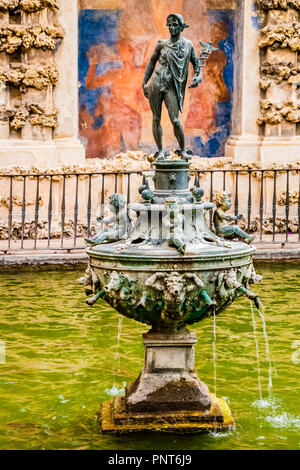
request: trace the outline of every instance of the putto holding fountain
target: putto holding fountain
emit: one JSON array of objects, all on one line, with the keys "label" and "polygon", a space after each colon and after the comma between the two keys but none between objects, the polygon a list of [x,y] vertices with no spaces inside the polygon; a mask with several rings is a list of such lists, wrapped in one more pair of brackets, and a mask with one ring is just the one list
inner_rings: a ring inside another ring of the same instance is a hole
[{"label": "putto holding fountain", "polygon": [[[145,352],[145,364],[137,380],[126,387],[125,396],[102,404],[101,415],[102,432],[162,431],[175,432],[199,432],[234,428],[234,422],[226,401],[217,397],[198,377],[194,369],[194,346],[197,340],[195,335],[186,327],[213,315],[215,326],[216,316],[243,294],[258,304],[258,297],[248,286],[260,281],[251,262],[255,248],[248,245],[252,238],[236,226],[226,225],[235,217],[225,214],[230,207],[228,196],[220,197],[215,214],[215,234],[207,224],[205,214],[215,208],[215,203],[202,201],[204,194],[196,175],[194,186],[190,188],[190,168],[189,155],[185,147],[184,131],[178,117],[183,105],[189,62],[193,63],[195,74],[190,87],[198,86],[202,79],[201,71],[207,57],[214,49],[211,45],[202,43],[203,49],[201,56],[197,59],[192,43],[179,36],[186,25],[180,15],[171,13],[166,21],[172,35],[169,40],[159,41],[147,68],[143,85],[145,94],[149,99],[153,114],[153,133],[158,148],[152,178],[144,176],[139,192],[141,200],[127,205],[123,196],[115,194],[110,197],[110,208],[114,215],[101,221],[107,224],[88,244],[89,265],[85,276],[86,292],[94,295],[86,300],[91,306],[101,298],[123,315],[152,326],[143,337]],[[161,110],[163,100],[167,107],[180,148],[180,158],[168,159],[162,147]]]}]

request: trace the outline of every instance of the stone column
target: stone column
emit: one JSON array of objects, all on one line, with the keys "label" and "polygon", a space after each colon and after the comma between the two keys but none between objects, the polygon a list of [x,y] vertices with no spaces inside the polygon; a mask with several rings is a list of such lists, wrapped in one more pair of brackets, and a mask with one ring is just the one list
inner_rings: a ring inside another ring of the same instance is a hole
[{"label": "stone column", "polygon": [[297,2],[265,0],[237,0],[237,21],[235,71],[235,90],[232,134],[226,146],[226,156],[232,156],[236,162],[243,161],[258,161],[262,163],[278,162],[281,167],[285,163],[299,159],[300,134],[299,130],[300,112],[298,107],[300,104],[297,98],[297,85],[299,81],[297,56],[297,52],[300,48],[299,36],[300,32],[299,14],[300,8]]},{"label": "stone column", "polygon": [[1,24],[0,81],[0,127],[2,131],[0,137],[0,167],[18,166],[44,168],[56,168],[61,164],[73,164],[84,163],[85,150],[78,139],[78,97],[77,64],[78,48],[77,25],[77,2],[58,0],[56,2],[24,3],[9,3],[1,7]]}]

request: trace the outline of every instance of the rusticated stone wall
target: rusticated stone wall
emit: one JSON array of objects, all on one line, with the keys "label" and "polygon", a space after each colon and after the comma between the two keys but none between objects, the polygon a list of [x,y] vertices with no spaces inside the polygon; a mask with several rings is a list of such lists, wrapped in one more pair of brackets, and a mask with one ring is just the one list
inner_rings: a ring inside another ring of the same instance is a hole
[{"label": "rusticated stone wall", "polygon": [[57,118],[58,112],[53,99],[53,89],[57,83],[59,73],[54,61],[54,52],[59,46],[64,36],[64,30],[59,24],[57,0],[0,0],[0,125],[1,139],[52,141],[53,130],[57,125]]},{"label": "rusticated stone wall", "polygon": [[260,113],[258,120],[262,135],[269,137],[294,137],[300,134],[300,103],[297,90],[300,79],[300,63],[298,59],[298,52],[300,48],[300,0],[257,0],[257,5],[259,9],[260,39],[258,44],[260,51],[260,86],[261,90]]}]

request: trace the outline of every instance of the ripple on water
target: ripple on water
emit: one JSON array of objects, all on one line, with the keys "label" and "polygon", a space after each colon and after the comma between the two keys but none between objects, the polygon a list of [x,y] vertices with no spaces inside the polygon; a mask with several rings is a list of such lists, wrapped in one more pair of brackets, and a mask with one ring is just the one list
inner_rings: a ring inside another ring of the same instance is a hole
[{"label": "ripple on water", "polygon": [[275,428],[286,429],[295,430],[299,430],[300,428],[300,417],[294,417],[286,412],[277,415],[273,415],[266,417],[265,421],[269,423]]},{"label": "ripple on water", "polygon": [[125,389],[126,383],[123,383],[123,387],[118,387],[114,384],[111,388],[107,389],[105,389],[105,393],[110,396],[114,396],[123,395],[125,393]]},{"label": "ripple on water", "polygon": [[[7,364],[0,366],[0,449],[89,449],[128,450],[157,449],[166,450],[189,449],[256,449],[263,445],[264,449],[299,449],[300,405],[297,394],[300,377],[300,365],[292,362],[293,344],[299,340],[300,322],[300,290],[297,265],[271,265],[258,269],[264,276],[262,283],[254,287],[264,304],[270,352],[278,374],[274,376],[272,398],[268,397],[269,364],[265,356],[265,340],[261,321],[257,321],[257,341],[260,354],[260,368],[262,400],[259,400],[256,347],[253,336],[251,316],[248,299],[241,298],[217,318],[216,330],[217,334],[217,390],[219,396],[226,396],[236,422],[236,430],[228,433],[213,433],[209,435],[176,436],[155,434],[151,435],[113,436],[101,434],[95,417],[102,401],[124,394],[126,384],[132,383],[141,371],[144,352],[141,335],[149,329],[145,326],[125,317],[120,329],[120,316],[102,300],[93,308],[86,306],[83,288],[76,282],[81,273],[74,271],[12,274],[0,275],[0,340],[6,343]],[[214,375],[212,342],[213,319],[207,319],[189,328],[199,337],[196,347],[196,369],[200,378],[213,390],[215,379]]]}]

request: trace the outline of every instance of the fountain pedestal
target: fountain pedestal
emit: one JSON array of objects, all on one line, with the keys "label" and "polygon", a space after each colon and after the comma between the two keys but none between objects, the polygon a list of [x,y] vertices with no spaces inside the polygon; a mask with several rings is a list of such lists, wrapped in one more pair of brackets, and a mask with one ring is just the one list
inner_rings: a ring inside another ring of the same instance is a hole
[{"label": "fountain pedestal", "polygon": [[[149,325],[153,328],[143,336],[145,351],[145,364],[137,380],[126,388],[125,397],[116,397],[113,401],[103,403],[100,415],[102,431],[121,433],[136,431],[198,432],[234,428],[234,422],[225,400],[218,399],[198,377],[194,369],[194,347],[197,337],[187,330],[187,326],[222,312],[237,298],[245,294],[253,298],[254,294],[249,289],[249,285],[260,281],[251,262],[254,248],[244,243],[223,240],[211,231],[206,222],[205,213],[214,207],[214,203],[202,201],[203,192],[196,177],[194,188],[189,189],[189,163],[182,160],[155,161],[154,189],[150,189],[149,184],[145,178],[140,189],[141,199],[125,208],[125,198],[117,193],[110,197],[110,209],[114,216],[106,221],[110,228],[102,228],[89,243],[88,253],[90,260],[85,277],[86,291],[95,294],[86,301],[92,306],[100,297],[123,315]],[[126,230],[130,211],[136,213],[135,223]]]},{"label": "fountain pedestal", "polygon": [[142,336],[145,347],[145,362],[141,373],[136,381],[127,387],[125,397],[117,397],[111,402],[103,403],[101,412],[103,432],[124,432],[148,430],[191,432],[207,431],[209,429],[222,430],[234,427],[234,422],[231,416],[230,411],[225,401],[217,399],[215,395],[210,393],[208,387],[200,381],[194,369],[194,346],[197,342],[195,334],[186,330],[179,333],[157,333],[152,330]]}]

